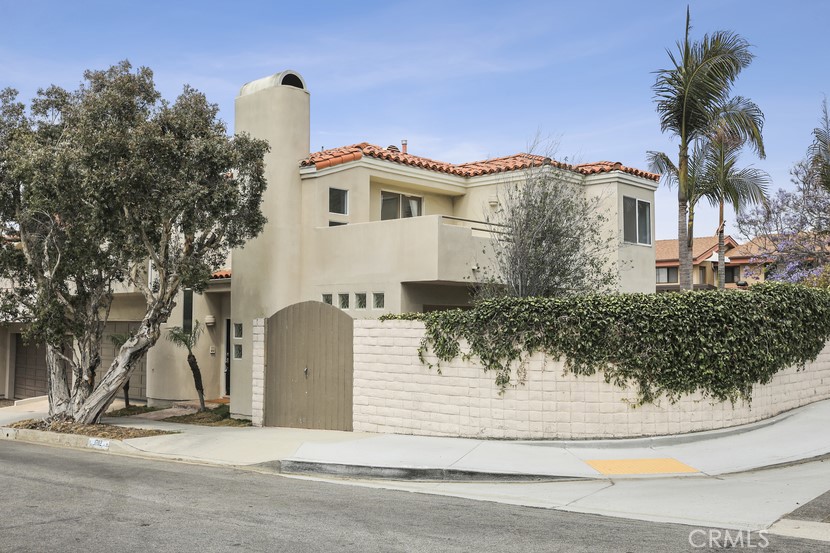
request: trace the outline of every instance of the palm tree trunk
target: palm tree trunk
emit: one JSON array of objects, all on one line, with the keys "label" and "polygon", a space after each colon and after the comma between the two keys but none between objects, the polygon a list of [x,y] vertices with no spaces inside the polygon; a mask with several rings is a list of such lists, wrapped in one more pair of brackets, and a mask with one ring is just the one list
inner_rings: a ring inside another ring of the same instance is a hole
[{"label": "palm tree trunk", "polygon": [[718,289],[725,289],[725,248],[724,225],[724,200],[721,198],[719,205],[719,216],[718,239]]},{"label": "palm tree trunk", "polygon": [[692,251],[690,247],[690,238],[688,234],[688,227],[689,205],[687,193],[688,169],[688,155],[687,148],[683,142],[680,147],[678,170],[678,244],[679,272],[679,290],[692,290]]},{"label": "palm tree trunk", "polygon": [[689,290],[692,288],[691,283],[692,272],[691,265],[691,252],[688,244],[687,233],[688,229],[687,224],[688,217],[687,204],[686,200],[680,199],[678,203],[678,224],[679,286],[680,290]]},{"label": "palm tree trunk", "polygon": [[200,411],[204,411],[206,410],[203,385],[201,373],[195,356],[189,352],[187,360],[192,373],[196,390],[198,394],[200,405]]}]

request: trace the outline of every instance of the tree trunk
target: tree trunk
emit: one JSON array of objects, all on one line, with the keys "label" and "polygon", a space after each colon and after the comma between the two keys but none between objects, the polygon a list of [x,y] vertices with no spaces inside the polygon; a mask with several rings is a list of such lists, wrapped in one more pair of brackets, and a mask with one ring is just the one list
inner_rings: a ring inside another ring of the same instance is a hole
[{"label": "tree trunk", "polygon": [[691,245],[693,236],[689,236],[689,212],[690,208],[688,198],[688,148],[684,137],[681,137],[681,143],[679,147],[678,180],[678,246],[679,268],[679,287],[681,291],[693,289],[692,278],[692,252]]},{"label": "tree trunk", "polygon": [[49,418],[65,418],[69,415],[71,399],[69,387],[67,381],[66,367],[60,355],[60,348],[47,344],[46,349],[46,357],[48,390]]},{"label": "tree trunk", "polygon": [[718,275],[717,283],[718,289],[725,289],[725,256],[724,219],[724,202],[721,198],[719,205],[719,216],[718,239]]},{"label": "tree trunk", "polygon": [[678,245],[679,267],[679,286],[680,290],[692,290],[692,275],[691,252],[687,238],[688,232],[687,221],[688,223],[688,202],[684,199],[679,197],[678,206]]},{"label": "tree trunk", "polygon": [[130,387],[129,378],[126,383],[123,387],[124,398],[125,408],[130,408],[129,389]]},{"label": "tree trunk", "polygon": [[83,424],[94,424],[98,422],[117,394],[127,383],[138,361],[157,341],[160,335],[160,325],[162,321],[160,315],[154,314],[145,318],[135,335],[123,344],[109,369],[96,388],[79,408],[73,413],[73,417],[76,422]]},{"label": "tree trunk", "polygon": [[187,359],[190,368],[193,376],[195,387],[198,394],[200,405],[200,411],[204,411],[206,410],[203,385],[201,373],[195,356],[191,353],[189,353]]}]

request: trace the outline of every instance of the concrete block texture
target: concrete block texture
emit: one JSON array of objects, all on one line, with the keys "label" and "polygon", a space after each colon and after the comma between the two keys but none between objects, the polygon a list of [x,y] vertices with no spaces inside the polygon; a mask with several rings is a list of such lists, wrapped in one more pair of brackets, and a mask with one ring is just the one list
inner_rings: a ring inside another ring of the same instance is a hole
[{"label": "concrete block texture", "polygon": [[[758,421],[807,404],[830,398],[830,345],[802,370],[792,366],[781,371],[767,384],[754,386],[752,403],[716,402],[699,394],[684,397],[673,404],[664,398],[654,403],[636,407],[636,390],[607,384],[600,373],[587,377],[564,374],[564,361],[536,354],[523,361],[525,379],[501,392],[494,382],[495,375],[484,372],[477,360],[441,362],[441,373],[421,363],[417,357],[417,347],[424,332],[423,324],[416,321],[396,321],[356,320],[354,350],[354,430],[426,435],[531,439],[569,439],[614,438],[675,434],[731,427]],[[428,353],[427,360],[435,365],[436,358]]]}]

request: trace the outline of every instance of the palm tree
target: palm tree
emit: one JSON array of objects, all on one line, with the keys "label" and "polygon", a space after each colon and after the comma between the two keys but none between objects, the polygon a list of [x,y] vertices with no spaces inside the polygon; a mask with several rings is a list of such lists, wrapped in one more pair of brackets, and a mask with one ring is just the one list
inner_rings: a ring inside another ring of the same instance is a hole
[{"label": "palm tree", "polygon": [[173,327],[168,330],[167,339],[178,347],[182,347],[186,348],[188,353],[187,360],[192,373],[196,390],[198,395],[200,406],[199,411],[206,411],[202,378],[199,366],[193,351],[202,333],[202,327],[197,319],[190,331],[186,330],[181,327]]},{"label": "palm tree", "polygon": [[[711,135],[695,141],[688,163],[687,187],[688,191],[689,231],[692,237],[695,207],[700,199],[708,199],[711,204],[719,206],[718,249],[718,288],[724,288],[725,275],[724,206],[728,202],[738,214],[745,205],[765,202],[767,187],[770,181],[769,177],[765,172],[751,167],[738,168],[737,163],[739,155],[744,143],[720,129],[716,129]],[[668,186],[673,187],[677,185],[679,178],[678,169],[668,155],[662,152],[649,151],[648,156],[650,170],[661,174]]]},{"label": "palm tree", "polygon": [[689,150],[693,143],[710,132],[719,116],[723,118],[724,128],[729,130],[730,135],[746,138],[752,133],[745,113],[722,110],[728,104],[730,89],[740,72],[751,63],[753,56],[749,50],[749,43],[739,35],[730,31],[718,31],[695,42],[690,41],[690,13],[687,7],[685,38],[677,44],[678,54],[667,51],[673,67],[657,71],[657,78],[653,88],[662,131],[674,134],[679,140],[679,150],[677,170],[678,207],[679,277],[681,289],[691,289],[692,277],[692,264],[691,247],[693,235],[689,226],[694,222],[689,217],[689,200],[692,192],[689,181]]},{"label": "palm tree", "polygon": [[[702,189],[702,196],[706,197],[712,205],[719,205],[718,246],[718,288],[722,290],[725,286],[724,204],[729,203],[737,214],[747,205],[766,202],[766,194],[770,179],[766,172],[752,167],[738,168],[737,164],[739,155],[744,143],[720,129],[711,138],[706,162],[704,183]],[[763,154],[763,145],[760,141],[754,148]]]},{"label": "palm tree", "polygon": [[828,112],[827,100],[825,98],[822,108],[822,116],[819,127],[815,128],[813,132],[814,141],[810,148],[809,153],[813,167],[816,169],[820,184],[825,188],[830,190],[830,115]]}]

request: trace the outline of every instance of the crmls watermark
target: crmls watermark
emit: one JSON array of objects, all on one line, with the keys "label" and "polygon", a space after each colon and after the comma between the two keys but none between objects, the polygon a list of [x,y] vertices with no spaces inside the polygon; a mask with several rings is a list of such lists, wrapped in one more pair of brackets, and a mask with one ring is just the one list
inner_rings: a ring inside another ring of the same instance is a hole
[{"label": "crmls watermark", "polygon": [[766,530],[762,530],[754,534],[746,530],[696,529],[690,532],[688,540],[690,545],[694,548],[700,549],[744,548],[749,549],[762,549],[769,546],[769,541]]}]

